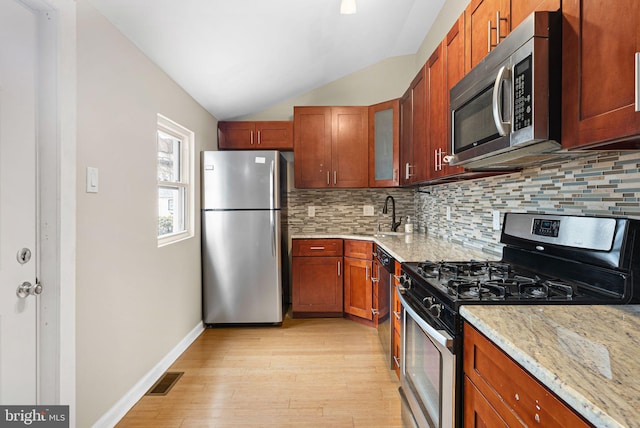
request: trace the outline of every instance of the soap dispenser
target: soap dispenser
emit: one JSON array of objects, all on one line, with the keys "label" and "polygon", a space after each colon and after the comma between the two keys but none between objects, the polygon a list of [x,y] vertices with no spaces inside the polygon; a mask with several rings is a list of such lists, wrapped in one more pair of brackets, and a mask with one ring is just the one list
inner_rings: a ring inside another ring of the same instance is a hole
[{"label": "soap dispenser", "polygon": [[413,224],[409,215],[407,217],[405,225],[405,233],[413,233]]}]

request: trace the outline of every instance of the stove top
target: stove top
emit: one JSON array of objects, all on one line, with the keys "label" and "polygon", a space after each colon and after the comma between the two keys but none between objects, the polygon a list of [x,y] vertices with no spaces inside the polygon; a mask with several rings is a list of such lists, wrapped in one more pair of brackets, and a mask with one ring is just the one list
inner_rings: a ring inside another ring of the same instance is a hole
[{"label": "stove top", "polygon": [[437,262],[425,261],[416,263],[404,263],[404,269],[413,279],[416,287],[424,286],[438,289],[440,298],[459,304],[512,302],[531,303],[553,302],[564,303],[590,301],[614,301],[616,296],[594,290],[587,284],[555,277],[550,277],[501,261],[494,262],[490,261],[441,261]]},{"label": "stove top", "polygon": [[498,261],[426,261],[402,264],[399,290],[420,314],[454,335],[460,325],[458,313],[459,306],[465,304],[617,304],[640,303],[640,220],[606,217],[586,217],[517,213],[506,213],[500,241],[504,244],[502,260]]}]

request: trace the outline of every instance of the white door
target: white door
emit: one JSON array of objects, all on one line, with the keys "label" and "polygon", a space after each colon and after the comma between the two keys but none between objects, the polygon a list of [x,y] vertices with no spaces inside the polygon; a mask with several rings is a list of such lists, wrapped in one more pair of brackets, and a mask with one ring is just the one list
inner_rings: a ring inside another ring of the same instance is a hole
[{"label": "white door", "polygon": [[[0,404],[36,404],[37,361],[36,356],[36,328],[37,300],[34,288],[29,288],[28,284],[34,285],[36,281],[36,144],[37,20],[35,14],[17,0],[0,0]],[[31,251],[31,257],[18,255],[23,248]],[[23,293],[17,293],[20,284],[24,284]]]}]

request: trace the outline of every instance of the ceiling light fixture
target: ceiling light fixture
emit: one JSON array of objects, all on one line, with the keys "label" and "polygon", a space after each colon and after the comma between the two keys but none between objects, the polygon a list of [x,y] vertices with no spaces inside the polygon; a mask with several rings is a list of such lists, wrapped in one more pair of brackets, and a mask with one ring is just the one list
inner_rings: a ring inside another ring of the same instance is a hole
[{"label": "ceiling light fixture", "polygon": [[356,0],[342,0],[340,8],[340,13],[343,14],[355,14],[357,10],[356,4]]}]

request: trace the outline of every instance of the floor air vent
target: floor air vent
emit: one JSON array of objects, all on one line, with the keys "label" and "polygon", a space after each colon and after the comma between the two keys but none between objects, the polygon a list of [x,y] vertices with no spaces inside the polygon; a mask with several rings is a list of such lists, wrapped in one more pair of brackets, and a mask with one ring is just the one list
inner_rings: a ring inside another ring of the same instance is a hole
[{"label": "floor air vent", "polygon": [[160,378],[151,388],[145,395],[152,396],[159,396],[166,395],[184,373],[185,372],[165,372]]}]

